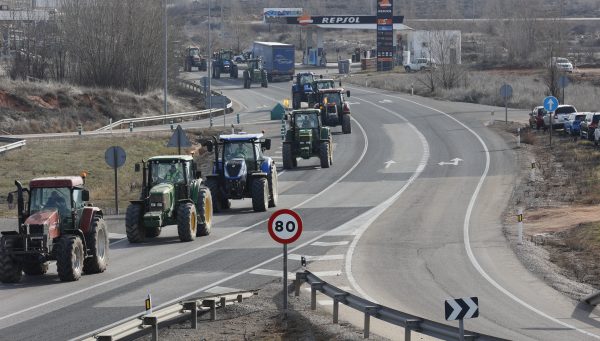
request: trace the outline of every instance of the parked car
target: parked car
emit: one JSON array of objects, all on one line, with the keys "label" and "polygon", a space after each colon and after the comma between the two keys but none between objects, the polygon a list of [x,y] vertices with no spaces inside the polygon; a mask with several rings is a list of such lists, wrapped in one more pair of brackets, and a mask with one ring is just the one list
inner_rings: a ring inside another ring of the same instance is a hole
[{"label": "parked car", "polygon": [[544,121],[544,117],[547,113],[544,108],[543,106],[537,106],[530,112],[529,117],[530,115],[529,122],[530,128],[539,130],[540,128],[544,129],[545,128]]},{"label": "parked car", "polygon": [[581,138],[585,138],[589,140],[593,140],[594,136],[594,132],[598,126],[598,122],[600,122],[600,113],[588,112],[585,118],[581,123],[580,128],[580,134]]},{"label": "parked car", "polygon": [[414,60],[409,63],[404,65],[405,69],[406,72],[417,71],[425,70],[429,70],[437,68],[437,63],[434,59],[430,58],[415,58]]},{"label": "parked car", "polygon": [[[552,129],[563,129],[564,125],[565,119],[569,114],[577,112],[576,108],[571,105],[566,105],[562,104],[564,105],[559,105],[552,116]],[[544,123],[546,126],[550,126],[550,121],[551,115],[544,115]]]},{"label": "parked car", "polygon": [[553,65],[555,65],[558,70],[561,71],[572,73],[574,69],[573,65],[567,58],[559,57],[553,57],[552,60]]},{"label": "parked car", "polygon": [[564,132],[569,135],[576,136],[580,135],[580,127],[581,123],[585,118],[586,115],[583,113],[571,113],[566,119],[565,117],[564,128]]}]

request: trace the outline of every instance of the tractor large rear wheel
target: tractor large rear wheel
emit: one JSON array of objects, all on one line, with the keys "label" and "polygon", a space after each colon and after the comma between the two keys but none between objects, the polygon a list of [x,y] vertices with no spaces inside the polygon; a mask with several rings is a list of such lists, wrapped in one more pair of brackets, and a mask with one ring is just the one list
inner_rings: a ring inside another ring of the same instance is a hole
[{"label": "tractor large rear wheel", "polygon": [[143,242],[146,236],[146,230],[144,227],[142,217],[143,213],[142,206],[138,204],[130,204],[127,209],[126,214],[126,231],[127,237],[130,243],[138,243]]},{"label": "tractor large rear wheel", "polygon": [[211,195],[213,208],[213,212],[219,212],[224,209],[226,209],[229,207],[224,207],[223,203],[229,201],[222,198],[221,192],[220,192],[218,180],[215,178],[208,178],[205,183],[206,186],[209,190]]},{"label": "tractor large rear wheel", "polygon": [[291,169],[294,167],[293,162],[294,157],[292,151],[292,147],[291,143],[283,143],[282,149],[283,167],[285,169]]},{"label": "tractor large rear wheel", "polygon": [[268,86],[268,81],[267,74],[266,70],[262,70],[261,75],[261,85],[263,88],[267,88]]},{"label": "tractor large rear wheel", "polygon": [[320,160],[321,168],[329,168],[330,164],[330,160],[329,143],[327,142],[322,142],[319,147],[319,156]]},{"label": "tractor large rear wheel", "polygon": [[274,166],[273,164],[271,173],[268,177],[269,195],[269,199],[268,206],[271,207],[276,207],[278,199],[278,177],[277,170],[275,164]]},{"label": "tractor large rear wheel", "polygon": [[[19,262],[8,253],[2,253],[0,256],[0,281],[3,283],[16,283],[20,281],[22,276],[22,264]],[[15,241],[11,239],[7,239],[5,242],[5,250],[9,250],[13,249],[15,245]]]},{"label": "tractor large rear wheel", "polygon": [[243,82],[244,88],[250,88],[250,82],[248,69],[243,72]]},{"label": "tractor large rear wheel", "polygon": [[209,188],[202,186],[200,190],[198,201],[199,208],[199,212],[196,234],[196,236],[206,236],[210,234],[212,224],[213,206],[213,202],[211,193]]},{"label": "tractor large rear wheel", "polygon": [[267,179],[263,177],[259,178],[254,178],[252,182],[252,204],[254,212],[263,212],[267,210],[268,203],[269,199],[269,192]]},{"label": "tractor large rear wheel", "polygon": [[86,243],[90,251],[91,257],[85,259],[83,270],[86,274],[99,273],[104,272],[108,264],[109,252],[109,243],[107,227],[104,219],[98,216],[94,216],[92,223],[90,234],[86,238]]},{"label": "tractor large rear wheel", "polygon": [[197,222],[197,215],[196,208],[194,204],[188,202],[188,203],[179,204],[177,218],[178,233],[179,237],[182,242],[187,242],[192,241],[196,238]]},{"label": "tractor large rear wheel", "polygon": [[343,114],[342,117],[342,130],[343,134],[350,134],[351,132],[351,122],[350,115],[348,114]]},{"label": "tractor large rear wheel", "polygon": [[57,245],[58,249],[56,253],[57,261],[57,269],[59,277],[61,281],[76,281],[80,279],[83,270],[84,256],[83,243],[79,236],[68,235],[59,238]]}]

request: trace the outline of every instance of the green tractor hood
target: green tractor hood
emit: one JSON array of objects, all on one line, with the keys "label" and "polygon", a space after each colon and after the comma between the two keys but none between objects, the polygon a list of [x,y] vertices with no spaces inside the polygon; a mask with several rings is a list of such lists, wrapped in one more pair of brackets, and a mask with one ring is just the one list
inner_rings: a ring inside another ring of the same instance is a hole
[{"label": "green tractor hood", "polygon": [[158,227],[164,225],[162,221],[168,218],[173,209],[173,203],[175,196],[175,188],[172,184],[166,183],[161,183],[151,188],[149,194],[150,197],[149,210],[144,216],[144,225],[148,227]]},{"label": "green tractor hood", "polygon": [[309,159],[312,155],[312,151],[313,129],[300,129],[298,133],[299,152],[300,156],[304,159]]}]

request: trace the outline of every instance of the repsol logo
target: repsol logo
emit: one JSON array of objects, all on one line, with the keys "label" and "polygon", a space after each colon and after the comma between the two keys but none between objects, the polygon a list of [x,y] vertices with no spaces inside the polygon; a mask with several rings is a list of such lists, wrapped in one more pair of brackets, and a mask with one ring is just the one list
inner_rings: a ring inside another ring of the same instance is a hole
[{"label": "repsol logo", "polygon": [[359,24],[360,22],[360,17],[353,16],[349,17],[343,16],[335,16],[333,17],[324,17],[321,19],[321,23],[324,24]]}]

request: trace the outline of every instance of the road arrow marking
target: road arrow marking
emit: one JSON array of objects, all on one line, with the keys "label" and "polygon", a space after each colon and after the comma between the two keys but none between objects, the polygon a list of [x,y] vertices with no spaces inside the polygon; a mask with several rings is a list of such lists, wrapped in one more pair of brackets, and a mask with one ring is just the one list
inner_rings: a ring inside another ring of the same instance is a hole
[{"label": "road arrow marking", "polygon": [[392,103],[394,102],[388,99],[385,99],[377,102],[382,103]]},{"label": "road arrow marking", "polygon": [[396,162],[392,160],[388,160],[390,161],[385,162],[385,169],[389,168],[391,165],[396,163]]},{"label": "road arrow marking", "polygon": [[465,161],[459,158],[455,158],[451,160],[449,161],[451,162],[440,162],[437,164],[441,166],[446,165],[452,165],[456,166],[460,163],[458,162]]}]

